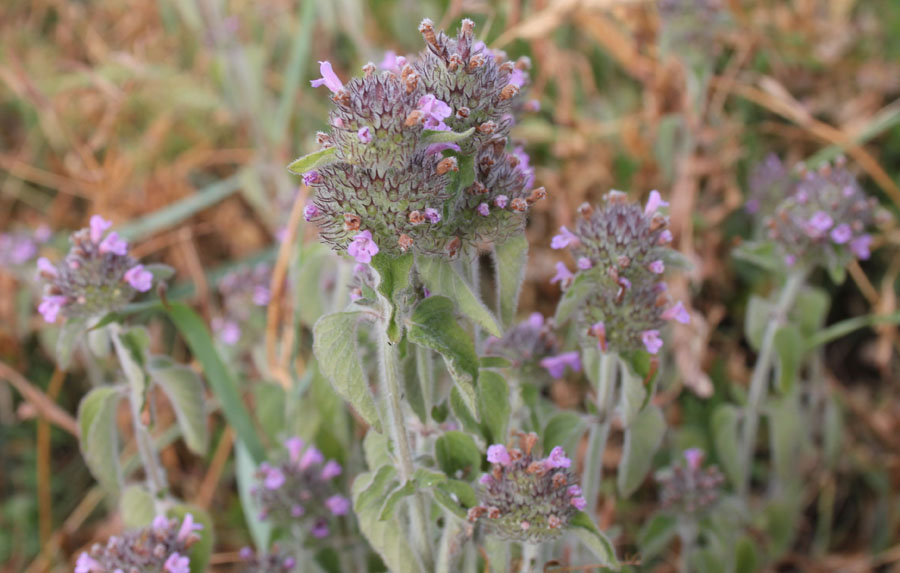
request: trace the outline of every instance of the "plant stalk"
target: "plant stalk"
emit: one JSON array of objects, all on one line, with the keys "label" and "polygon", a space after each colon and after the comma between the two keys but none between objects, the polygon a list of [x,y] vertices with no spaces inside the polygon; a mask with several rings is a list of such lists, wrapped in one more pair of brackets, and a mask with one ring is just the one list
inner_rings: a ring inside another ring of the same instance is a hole
[{"label": "plant stalk", "polygon": [[581,485],[587,504],[588,514],[592,516],[596,510],[602,476],[602,461],[610,429],[612,414],[612,398],[615,385],[617,370],[617,355],[613,353],[602,353],[599,358],[596,390],[599,421],[592,424],[589,433],[589,438],[583,471]]},{"label": "plant stalk", "polygon": [[799,270],[790,274],[779,296],[771,318],[765,329],[760,350],[751,379],[748,400],[744,414],[739,455],[741,474],[741,483],[737,485],[739,494],[744,495],[748,490],[753,456],[758,428],[760,410],[767,394],[775,354],[774,349],[775,336],[805,282],[806,271]]},{"label": "plant stalk", "polygon": [[[391,430],[393,434],[394,450],[399,462],[399,473],[402,483],[413,479],[414,471],[413,455],[402,409],[400,379],[396,349],[388,337],[386,327],[379,329],[379,342],[381,356],[380,372],[383,392],[387,399]],[[426,570],[430,570],[435,561],[430,541],[429,524],[427,517],[425,501],[422,493],[417,490],[413,496],[411,510],[411,533],[414,545],[418,550]]]},{"label": "plant stalk", "polygon": [[538,569],[533,566],[533,562],[536,562],[538,553],[539,545],[530,543],[522,543],[522,554],[520,568],[519,567],[520,573],[530,573]]}]

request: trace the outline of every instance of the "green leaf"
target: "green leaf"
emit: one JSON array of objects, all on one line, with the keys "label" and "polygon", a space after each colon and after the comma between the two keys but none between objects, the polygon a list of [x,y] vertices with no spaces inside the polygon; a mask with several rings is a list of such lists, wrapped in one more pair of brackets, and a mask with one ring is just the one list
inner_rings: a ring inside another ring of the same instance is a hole
[{"label": "green leaf", "polygon": [[153,497],[146,487],[135,484],[131,484],[123,490],[119,500],[119,511],[124,525],[128,528],[141,528],[150,525],[156,514],[155,502]]},{"label": "green leaf", "polygon": [[828,396],[825,406],[825,412],[823,436],[823,452],[826,465],[831,469],[835,469],[841,456],[844,436],[844,418],[842,406],[834,394]]},{"label": "green leaf", "polygon": [[652,466],[653,458],[663,439],[666,427],[665,420],[659,408],[651,405],[638,414],[631,425],[625,431],[625,439],[623,449],[623,457],[618,470],[617,483],[619,493],[624,497],[630,496],[641,484]]},{"label": "green leaf", "polygon": [[676,535],[677,531],[677,519],[672,515],[661,513],[657,513],[648,521],[642,527],[638,537],[638,543],[642,560],[647,563],[654,557],[662,552]]},{"label": "green leaf", "polygon": [[196,506],[185,504],[173,506],[169,511],[167,515],[183,520],[187,514],[191,514],[195,523],[200,523],[203,527],[196,534],[200,536],[200,540],[193,544],[187,552],[190,559],[190,573],[203,573],[207,571],[215,540],[215,525],[206,510]]},{"label": "green leaf", "polygon": [[[254,412],[260,426],[271,443],[277,443],[280,436],[285,432],[293,433],[293,428],[288,428],[286,421],[286,404],[288,404],[288,397],[284,388],[276,383],[261,382],[254,384],[252,388]],[[322,384],[328,387],[328,391],[333,393],[327,381],[322,380]],[[342,409],[343,401],[339,398],[335,398]]]},{"label": "green leaf", "polygon": [[737,409],[733,406],[726,403],[716,408],[712,415],[711,422],[712,433],[717,456],[724,472],[734,486],[740,485],[742,477],[739,457],[738,424],[739,415]]},{"label": "green leaf", "polygon": [[313,350],[324,376],[328,378],[336,392],[342,396],[359,414],[368,423],[380,433],[381,424],[378,411],[359,358],[356,331],[362,312],[339,312],[324,316],[318,320],[313,329]]},{"label": "green leaf", "polygon": [[797,464],[803,450],[806,423],[795,395],[788,395],[781,397],[772,397],[768,402],[768,419],[770,429],[769,433],[774,471],[781,483],[786,483],[796,478],[797,474],[796,470]]},{"label": "green leaf", "polygon": [[476,178],[475,153],[471,154],[465,154],[459,157],[458,158],[458,166],[459,170],[457,176],[458,185],[457,189],[463,191],[472,185]]},{"label": "green leaf", "polygon": [[106,491],[113,495],[117,495],[123,480],[118,457],[118,433],[115,422],[117,406],[123,396],[121,386],[101,386],[92,390],[80,402],[77,416],[80,433],[80,446],[85,461],[92,474]]},{"label": "green leaf", "polygon": [[421,278],[433,295],[445,296],[455,302],[459,311],[484,328],[488,333],[497,337],[502,336],[502,329],[497,320],[472,290],[466,281],[458,274],[449,261],[439,258],[423,256],[416,256],[416,265]]},{"label": "green leaf", "polygon": [[144,269],[153,275],[153,282],[156,283],[167,280],[174,276],[175,272],[174,268],[168,265],[159,263],[155,263],[153,264],[148,264],[144,265]]},{"label": "green leaf", "polygon": [[597,282],[596,282],[592,272],[580,272],[575,277],[571,285],[567,288],[558,302],[555,317],[555,321],[557,325],[561,325],[568,321],[569,319],[581,305],[584,300],[595,290]]},{"label": "green leaf", "polygon": [[152,356],[148,363],[148,371],[152,380],[162,388],[175,410],[176,418],[187,446],[191,451],[199,455],[205,455],[209,439],[206,416],[204,388],[201,380],[191,369],[173,362],[170,358],[162,356]]},{"label": "green leaf", "polygon": [[510,326],[514,320],[522,284],[524,279],[528,254],[528,242],[524,234],[515,236],[502,243],[494,245],[493,255],[496,271],[497,297],[501,320],[504,325]]},{"label": "green leaf", "polygon": [[173,302],[166,308],[168,315],[185,340],[193,355],[200,363],[207,380],[220,405],[225,417],[256,462],[262,462],[265,458],[265,452],[249,414],[239,392],[231,369],[227,367],[219,354],[204,322],[194,311],[182,303]]},{"label": "green leaf", "polygon": [[622,388],[620,404],[623,425],[626,429],[631,425],[640,411],[648,401],[647,390],[644,386],[643,378],[632,372],[630,368],[624,368],[622,374]]},{"label": "green leaf", "polygon": [[807,286],[799,292],[793,307],[789,313],[790,320],[798,326],[804,337],[812,337],[821,331],[827,317],[827,313],[831,306],[831,298],[827,291],[817,287]]},{"label": "green leaf", "polygon": [[60,329],[56,344],[57,364],[61,370],[65,370],[69,367],[74,348],[81,339],[80,336],[86,327],[86,321],[79,319],[67,319]]},{"label": "green leaf", "polygon": [[745,261],[756,265],[763,269],[774,272],[780,269],[781,265],[775,252],[774,245],[771,241],[759,242],[746,241],[732,250],[732,254],[736,259]]},{"label": "green leaf", "polygon": [[390,453],[390,438],[382,433],[374,432],[367,432],[363,440],[363,450],[366,463],[369,468],[380,468],[393,462]]},{"label": "green leaf", "polygon": [[512,366],[511,362],[507,358],[496,356],[483,356],[480,360],[480,365],[481,369],[485,369],[494,368],[499,369],[508,368]]},{"label": "green leaf", "polygon": [[773,317],[774,304],[771,301],[753,294],[750,299],[747,306],[745,317],[745,336],[753,349],[758,351],[760,347],[765,330],[768,324],[772,321]]},{"label": "green leaf", "polygon": [[738,540],[735,551],[735,573],[754,573],[759,571],[759,564],[757,556],[756,544],[752,539],[745,535]]},{"label": "green leaf", "polygon": [[425,145],[428,145],[436,143],[455,143],[466,139],[474,133],[475,128],[473,127],[463,132],[444,131],[423,129],[421,142]]},{"label": "green leaf", "polygon": [[397,294],[408,288],[412,266],[414,261],[412,253],[408,253],[397,257],[392,257],[382,252],[373,257],[371,264],[378,274],[380,279],[377,289],[387,300],[391,306],[391,316],[388,325],[388,336],[392,342],[398,342],[401,333],[396,322]]},{"label": "green leaf", "polygon": [[805,350],[805,345],[803,337],[799,329],[794,325],[789,323],[783,325],[776,331],[774,341],[779,360],[779,373],[776,387],[781,394],[790,392],[800,368]]},{"label": "green leaf", "polygon": [[467,400],[459,389],[459,384],[451,388],[449,402],[450,408],[455,416],[462,426],[464,430],[474,435],[481,435],[481,427],[473,412],[474,404],[471,398]]},{"label": "green leaf", "polygon": [[489,443],[505,443],[507,436],[507,426],[509,421],[510,411],[509,390],[507,382],[503,377],[494,371],[481,371],[478,388],[478,399],[479,413],[484,433]]},{"label": "green leaf", "polygon": [[272,532],[272,525],[270,521],[260,519],[262,509],[251,492],[255,484],[256,465],[249,451],[239,439],[234,442],[235,462],[235,473],[242,510],[252,538],[258,551],[263,552],[268,550]]},{"label": "green leaf", "polygon": [[414,481],[407,481],[405,484],[399,485],[391,491],[384,503],[378,517],[379,521],[384,521],[394,516],[395,510],[398,503],[404,498],[413,495],[416,490],[416,485]]},{"label": "green leaf", "polygon": [[392,467],[381,467],[377,473],[367,472],[360,475],[353,481],[352,494],[354,502],[354,510],[361,530],[371,546],[380,556],[389,570],[398,573],[419,573],[423,571],[415,558],[411,558],[415,553],[407,541],[411,536],[406,523],[402,525],[396,517],[382,521],[379,517],[381,513],[383,501],[387,495],[388,479],[395,473]]},{"label": "green leaf", "polygon": [[428,415],[423,388],[424,381],[432,379],[419,371],[419,368],[426,368],[430,361],[417,359],[417,354],[423,352],[431,352],[424,348],[414,348],[407,344],[407,354],[401,362],[401,370],[403,378],[404,392],[404,397],[411,409],[423,424],[426,424]]},{"label": "green leaf", "polygon": [[288,165],[287,169],[293,173],[300,175],[317,168],[325,166],[335,161],[334,156],[338,148],[334,147],[329,147],[298,158]]},{"label": "green leaf", "polygon": [[561,446],[566,452],[573,452],[576,442],[583,434],[585,430],[585,424],[581,417],[573,412],[569,411],[563,411],[554,415],[547,423],[544,429],[543,436],[543,446],[545,452],[550,452],[555,446]]},{"label": "green leaf", "polygon": [[150,344],[150,337],[148,331],[142,327],[133,327],[117,335],[112,336],[113,343],[122,369],[129,384],[131,395],[131,399],[140,404],[138,410],[143,410],[148,388],[148,377],[146,371],[147,354]]},{"label": "green leaf", "polygon": [[102,329],[91,328],[85,333],[87,340],[87,345],[93,356],[99,359],[104,360],[109,357],[111,348],[111,340],[107,329]]},{"label": "green leaf", "polygon": [[582,511],[578,511],[570,522],[571,531],[579,538],[601,563],[600,564],[610,569],[617,571],[620,569],[620,564],[615,554],[615,548],[608,538],[599,530],[589,515]]},{"label": "green leaf", "polygon": [[887,315],[868,315],[844,320],[833,325],[812,335],[807,342],[807,349],[812,349],[840,338],[858,329],[884,324],[900,324],[900,312]]},{"label": "green leaf", "polygon": [[293,281],[294,285],[296,314],[303,325],[311,328],[319,318],[326,313],[326,298],[325,294],[328,290],[324,284],[329,275],[327,267],[333,259],[330,251],[321,244],[304,246],[300,260],[293,268],[294,274]]},{"label": "green leaf", "polygon": [[480,450],[470,436],[460,431],[448,431],[437,439],[435,443],[435,455],[438,465],[446,475],[452,478],[458,478],[458,472],[463,475],[475,473],[480,469],[482,455]]},{"label": "green leaf", "polygon": [[[443,296],[432,295],[418,304],[409,320],[408,331],[409,340],[415,344],[437,351],[442,355],[450,372],[456,381],[464,385],[473,384],[478,379],[479,362],[472,339],[460,325],[456,317],[453,301]],[[462,388],[471,395],[473,390]]]},{"label": "green leaf", "polygon": [[446,475],[440,472],[433,471],[425,468],[419,468],[414,471],[413,479],[418,487],[423,488],[430,488],[449,481]]}]

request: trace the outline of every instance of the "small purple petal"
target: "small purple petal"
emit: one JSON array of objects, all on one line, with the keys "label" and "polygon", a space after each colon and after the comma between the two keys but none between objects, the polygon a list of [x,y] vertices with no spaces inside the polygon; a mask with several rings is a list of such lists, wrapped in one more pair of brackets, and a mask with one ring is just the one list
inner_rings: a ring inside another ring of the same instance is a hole
[{"label": "small purple petal", "polygon": [[313,465],[321,464],[324,460],[324,457],[320,450],[311,445],[304,453],[299,463],[299,469],[304,470]]},{"label": "small purple petal", "polygon": [[862,260],[867,260],[870,256],[870,246],[873,238],[867,234],[866,235],[862,235],[854,239],[850,243],[850,248],[856,257]]},{"label": "small purple petal", "polygon": [[142,264],[138,264],[127,271],[124,276],[125,281],[133,288],[140,292],[147,292],[152,288],[153,276],[151,272],[146,270]]},{"label": "small purple petal", "polygon": [[581,270],[587,270],[591,269],[593,265],[590,259],[586,257],[579,257],[576,262],[576,266]]},{"label": "small purple petal", "polygon": [[369,264],[374,256],[380,251],[377,245],[372,239],[371,231],[366,230],[361,232],[354,237],[347,249],[348,254],[355,258],[357,262]]},{"label": "small purple petal", "polygon": [[318,87],[325,85],[332,93],[336,93],[342,89],[343,89],[343,84],[334,72],[331,64],[327,61],[320,61],[320,72],[322,76],[321,78],[311,81],[312,87]]},{"label": "small purple petal", "polygon": [[493,202],[494,206],[498,208],[503,209],[507,206],[509,201],[508,196],[504,195],[500,195],[495,198]]},{"label": "small purple petal", "polygon": [[424,216],[426,220],[430,223],[435,224],[441,221],[441,215],[436,209],[430,208],[425,208],[424,211]]},{"label": "small purple petal", "polygon": [[305,446],[305,442],[299,437],[292,437],[285,440],[284,444],[289,453],[290,462],[295,464],[299,462],[300,457]]},{"label": "small purple petal", "polygon": [[37,260],[37,267],[39,274],[44,275],[49,278],[57,278],[58,274],[55,266],[45,257],[42,257]]},{"label": "small purple petal", "polygon": [[665,320],[674,320],[683,324],[688,324],[690,321],[690,316],[684,307],[682,302],[678,301],[673,307],[671,307],[662,313],[661,317]]},{"label": "small purple petal", "polygon": [[329,480],[342,474],[342,468],[340,464],[334,460],[329,460],[325,465],[321,473],[321,480]]},{"label": "small purple petal", "polygon": [[490,209],[488,204],[484,202],[483,202],[478,205],[477,210],[478,214],[485,217],[489,216],[490,212]]},{"label": "small purple petal", "polygon": [[843,244],[848,242],[852,237],[852,229],[848,224],[844,223],[839,225],[832,230],[830,234],[833,241],[837,244]]},{"label": "small purple petal", "polygon": [[99,248],[100,253],[112,253],[121,256],[127,255],[128,244],[126,241],[120,238],[117,232],[113,231],[108,234],[100,243]]},{"label": "small purple petal", "polygon": [[171,554],[164,564],[163,571],[167,573],[190,573],[190,559],[186,556],[181,556],[177,551],[176,553]]},{"label": "small purple petal", "polygon": [[561,249],[574,244],[578,244],[578,238],[563,225],[560,229],[560,234],[554,236],[551,241],[551,249]]},{"label": "small purple petal", "polygon": [[336,516],[346,515],[350,508],[350,503],[348,499],[340,495],[335,495],[330,497],[325,501],[325,505],[332,514]]},{"label": "small purple petal", "polygon": [[565,373],[567,366],[576,372],[581,370],[580,354],[576,351],[572,351],[553,356],[549,356],[541,360],[539,364],[548,371],[551,376],[555,378],[561,378]]},{"label": "small purple petal", "polygon": [[278,490],[283,486],[286,480],[284,473],[279,468],[272,468],[267,473],[264,480],[264,486],[270,490]]},{"label": "small purple petal", "polygon": [[655,260],[648,265],[648,269],[655,274],[662,274],[665,270],[665,266],[663,260]]},{"label": "small purple petal", "polygon": [[98,244],[101,240],[105,232],[112,226],[111,222],[104,219],[99,215],[93,215],[90,220],[90,238],[93,243]]},{"label": "small purple petal", "polygon": [[663,345],[663,341],[660,339],[658,330],[653,329],[644,331],[641,336],[644,346],[650,354],[657,354]]},{"label": "small purple petal", "polygon": [[700,448],[691,448],[684,451],[683,454],[687,462],[689,468],[696,471],[701,467],[705,454]]},{"label": "small purple petal", "polygon": [[47,323],[55,323],[62,308],[67,301],[66,296],[50,295],[45,295],[38,307],[39,312]]},{"label": "small purple petal", "polygon": [[304,206],[304,219],[308,222],[319,215],[320,211],[316,205],[310,202]]},{"label": "small purple petal", "polygon": [[582,511],[587,507],[587,503],[585,497],[574,497],[569,501],[574,507],[580,511]]},{"label": "small purple petal", "polygon": [[557,446],[552,449],[550,455],[543,461],[546,468],[569,468],[572,462],[571,459],[566,456],[564,451],[561,446]]},{"label": "small purple petal", "polygon": [[192,534],[203,529],[203,524],[195,523],[191,513],[186,513],[183,521],[176,538],[181,542],[185,542],[189,537]]},{"label": "small purple petal", "polygon": [[370,130],[368,126],[364,126],[359,129],[357,133],[359,140],[364,144],[368,144],[372,142],[373,137]]},{"label": "small purple petal", "polygon": [[565,264],[561,262],[557,262],[556,266],[557,273],[551,278],[550,283],[553,284],[560,281],[563,285],[569,284],[567,283],[575,277],[568,269]]},{"label": "small purple petal", "polygon": [[496,463],[502,466],[506,466],[510,464],[512,460],[508,451],[504,444],[496,444],[488,447],[487,452],[487,460],[491,463]]},{"label": "small purple petal", "polygon": [[307,172],[302,175],[302,181],[304,185],[309,186],[319,182],[321,178],[318,171],[313,170],[308,172]]},{"label": "small purple petal", "polygon": [[645,207],[645,215],[650,216],[657,212],[659,208],[669,206],[668,202],[662,200],[661,196],[657,190],[652,190]]},{"label": "small purple petal", "polygon": [[327,524],[323,519],[319,519],[313,526],[310,532],[313,537],[320,539],[327,537],[329,535],[330,531]]}]

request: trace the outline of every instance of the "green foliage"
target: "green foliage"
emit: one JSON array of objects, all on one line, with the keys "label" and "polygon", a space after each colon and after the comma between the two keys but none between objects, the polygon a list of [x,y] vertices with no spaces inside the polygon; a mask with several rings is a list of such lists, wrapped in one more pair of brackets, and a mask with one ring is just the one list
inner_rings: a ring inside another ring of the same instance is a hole
[{"label": "green foliage", "polygon": [[57,363],[60,369],[65,370],[70,366],[73,351],[80,340],[80,336],[86,328],[85,320],[71,319],[65,322],[59,330],[56,346]]},{"label": "green foliage", "polygon": [[579,511],[570,522],[570,526],[572,531],[593,554],[596,558],[600,560],[600,564],[605,566],[612,570],[616,571],[620,569],[620,565],[615,553],[615,549],[613,545],[609,540],[597,527],[591,518],[585,512]]},{"label": "green foliage", "polygon": [[574,446],[578,439],[583,435],[585,428],[585,423],[581,417],[573,412],[563,411],[555,414],[546,424],[542,434],[544,451],[548,452],[557,446],[561,446],[566,451],[574,451]]},{"label": "green foliage", "polygon": [[260,519],[261,508],[250,491],[255,482],[254,476],[257,468],[252,456],[244,444],[239,440],[235,440],[234,448],[235,458],[235,475],[237,483],[239,497],[244,517],[257,550],[264,551],[268,549],[272,533],[272,523]]},{"label": "green foliage", "polygon": [[475,128],[473,127],[459,133],[451,131],[424,130],[422,136],[422,143],[428,145],[438,143],[456,143],[464,140],[471,136],[474,132]]},{"label": "green foliage", "polygon": [[189,513],[193,516],[195,522],[203,526],[201,530],[196,533],[200,536],[200,540],[191,546],[188,553],[190,560],[190,573],[203,573],[207,571],[215,540],[215,526],[212,519],[207,511],[198,507],[186,504],[179,504],[169,510],[168,515],[183,520],[185,515]]},{"label": "green foliage", "polygon": [[169,357],[153,356],[148,361],[147,370],[151,379],[163,389],[172,405],[180,428],[186,444],[190,450],[199,455],[204,455],[207,450],[209,437],[206,422],[205,402],[203,384],[199,377],[189,368],[176,364]]},{"label": "green foliage", "polygon": [[510,326],[514,321],[520,293],[525,274],[528,252],[528,242],[524,235],[515,236],[504,242],[494,246],[493,255],[496,273],[497,297],[500,319],[504,325]]},{"label": "green foliage", "polygon": [[478,400],[479,416],[481,420],[482,431],[488,443],[504,443],[507,438],[507,429],[511,410],[509,400],[509,389],[506,381],[501,375],[489,370],[481,371],[478,389]]},{"label": "green foliage", "polygon": [[450,372],[466,393],[470,395],[473,393],[472,386],[478,380],[479,362],[472,340],[456,319],[453,301],[446,297],[433,295],[418,304],[409,320],[408,335],[410,341],[438,352],[442,355]]},{"label": "green foliage", "polygon": [[338,149],[335,147],[329,147],[306,155],[299,158],[290,163],[287,168],[290,172],[300,175],[307,172],[327,165],[335,161],[334,155]]},{"label": "green foliage", "polygon": [[119,499],[119,508],[122,519],[126,527],[131,528],[141,528],[150,525],[153,519],[157,515],[154,497],[146,488],[140,485],[133,484],[128,486],[123,490]]},{"label": "green foliage", "polygon": [[467,476],[471,479],[481,466],[482,454],[470,435],[460,431],[447,431],[435,441],[435,457],[439,467],[449,477]]},{"label": "green foliage", "polygon": [[113,496],[117,496],[123,480],[118,457],[118,441],[116,423],[116,412],[118,404],[123,397],[123,389],[118,386],[105,386],[96,388],[86,395],[79,404],[78,415],[78,423],[81,437],[80,442],[82,454],[92,474],[106,491]]},{"label": "green foliage", "polygon": [[453,301],[460,312],[481,326],[489,333],[498,337],[502,335],[502,329],[495,316],[491,313],[464,279],[460,276],[449,262],[443,259],[423,256],[416,256],[416,267],[422,280],[433,295],[445,296]]},{"label": "green foliage", "polygon": [[715,409],[711,419],[711,431],[716,453],[723,471],[733,485],[739,484],[741,479],[741,471],[739,455],[738,428],[738,410],[730,404],[724,404]]},{"label": "green foliage", "polygon": [[380,294],[385,297],[391,307],[390,318],[388,324],[388,336],[394,342],[398,342],[401,332],[396,322],[397,304],[397,295],[402,291],[408,288],[410,279],[410,274],[414,260],[412,252],[398,257],[391,257],[383,253],[379,253],[373,257],[371,265],[377,272],[380,278],[377,288]]},{"label": "green foliage", "polygon": [[650,406],[639,413],[625,432],[625,440],[623,448],[623,457],[617,474],[617,483],[619,494],[627,498],[640,486],[652,466],[653,457],[661,444],[665,433],[666,425],[662,412],[656,406]]},{"label": "green foliage", "polygon": [[660,554],[677,535],[677,520],[675,516],[664,513],[657,513],[650,519],[643,524],[638,537],[638,542],[642,558],[645,562]]}]

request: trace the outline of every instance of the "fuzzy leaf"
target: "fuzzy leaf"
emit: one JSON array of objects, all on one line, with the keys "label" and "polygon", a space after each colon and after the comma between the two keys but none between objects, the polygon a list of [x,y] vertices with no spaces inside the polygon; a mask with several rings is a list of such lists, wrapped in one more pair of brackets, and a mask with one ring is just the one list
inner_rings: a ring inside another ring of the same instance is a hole
[{"label": "fuzzy leaf", "polygon": [[781,394],[790,392],[801,365],[805,349],[805,342],[799,328],[789,323],[781,326],[776,332],[774,341],[779,360],[779,374],[777,380],[776,387]]},{"label": "fuzzy leaf", "polygon": [[457,472],[464,474],[472,474],[480,469],[482,455],[480,450],[470,436],[460,431],[448,431],[438,438],[435,443],[435,455],[438,465],[446,475],[452,478],[458,478]]},{"label": "fuzzy leaf", "polygon": [[383,253],[379,253],[373,257],[371,265],[377,272],[380,279],[377,288],[389,303],[391,309],[388,327],[388,336],[392,342],[398,342],[401,332],[396,322],[396,295],[409,286],[410,274],[414,260],[412,252],[398,257],[391,257]]},{"label": "fuzzy leaf", "polygon": [[300,175],[319,167],[322,167],[335,161],[333,157],[337,150],[337,147],[329,147],[298,158],[288,165],[287,169],[293,173]]},{"label": "fuzzy leaf", "polygon": [[409,320],[408,331],[409,340],[414,343],[439,352],[443,357],[451,374],[457,382],[464,386],[463,390],[472,395],[474,391],[466,387],[477,381],[479,364],[474,345],[468,334],[460,325],[455,312],[453,301],[443,296],[434,295],[425,299],[418,304]]},{"label": "fuzzy leaf", "polygon": [[379,521],[384,521],[394,516],[395,510],[397,505],[401,500],[414,494],[416,490],[416,486],[415,482],[411,480],[406,482],[405,484],[399,485],[392,490],[385,501],[378,516]]},{"label": "fuzzy leaf", "polygon": [[314,338],[313,349],[323,374],[331,383],[336,392],[342,396],[360,415],[368,423],[380,433],[381,424],[377,408],[359,359],[356,335],[357,325],[361,312],[339,312],[324,316],[317,321],[313,330]]},{"label": "fuzzy leaf", "polygon": [[825,407],[825,415],[823,435],[823,450],[825,463],[830,469],[834,469],[838,463],[842,449],[844,434],[844,417],[842,407],[835,395],[830,395],[827,399]]},{"label": "fuzzy leaf", "polygon": [[640,549],[642,559],[647,562],[663,551],[675,536],[677,532],[677,520],[674,516],[663,513],[658,513],[645,523],[640,532],[638,539],[638,545]]},{"label": "fuzzy leaf", "polygon": [[484,328],[488,333],[497,337],[502,336],[502,329],[496,318],[487,308],[468,284],[456,271],[448,261],[436,257],[416,256],[416,265],[421,278],[430,291],[435,295],[444,296],[454,301],[460,312]]},{"label": "fuzzy leaf", "polygon": [[601,563],[600,564],[612,570],[617,571],[621,568],[615,553],[615,548],[608,538],[599,530],[589,515],[582,511],[578,511],[570,522],[570,527],[573,533],[579,538]]},{"label": "fuzzy leaf", "polygon": [[584,433],[585,425],[581,417],[573,412],[569,411],[563,411],[554,415],[547,423],[544,429],[543,436],[543,447],[547,453],[557,446],[561,446],[566,452],[572,452],[577,439]]},{"label": "fuzzy leaf", "polygon": [[56,352],[58,365],[61,370],[65,370],[69,367],[74,349],[81,339],[80,336],[86,327],[85,321],[78,319],[68,319],[60,328],[56,344]]},{"label": "fuzzy leaf", "polygon": [[774,272],[781,268],[781,264],[777,257],[774,249],[774,245],[771,241],[759,242],[746,241],[734,249],[733,248],[732,254],[736,259],[745,261],[756,265],[763,269]]},{"label": "fuzzy leaf", "polygon": [[632,423],[625,431],[625,440],[623,448],[623,457],[619,467],[617,478],[618,491],[624,497],[630,496],[641,484],[652,466],[653,458],[662,441],[666,429],[665,420],[661,411],[656,406],[649,406],[636,416]]},{"label": "fuzzy leaf", "polygon": [[239,497],[244,516],[254,543],[258,551],[267,551],[272,532],[272,522],[260,519],[261,509],[251,491],[255,483],[256,466],[250,452],[239,439],[234,442],[235,462],[235,477],[237,482]]},{"label": "fuzzy leaf", "polygon": [[624,368],[622,375],[622,388],[620,404],[620,410],[622,418],[623,426],[627,428],[631,425],[647,401],[647,390],[644,386],[643,378],[632,372],[630,368]]},{"label": "fuzzy leaf", "polygon": [[580,272],[575,277],[572,283],[565,291],[559,301],[555,316],[555,320],[556,324],[561,325],[567,321],[573,315],[584,300],[594,291],[596,283],[591,273],[585,272]]},{"label": "fuzzy leaf", "polygon": [[711,420],[711,428],[717,455],[724,472],[734,486],[739,484],[741,479],[741,469],[738,454],[739,449],[738,434],[738,411],[733,405],[723,404],[714,411]]},{"label": "fuzzy leaf", "polygon": [[434,130],[423,130],[422,135],[422,144],[429,145],[437,143],[455,143],[466,139],[474,133],[474,126],[463,132],[444,131]]},{"label": "fuzzy leaf", "polygon": [[144,269],[153,275],[153,282],[156,283],[167,280],[175,275],[175,269],[169,265],[158,263],[148,264],[144,265]]},{"label": "fuzzy leaf", "polygon": [[791,320],[800,330],[805,337],[810,337],[820,332],[826,320],[828,311],[831,306],[831,298],[827,291],[816,287],[806,287],[800,291],[793,307],[789,314]]},{"label": "fuzzy leaf", "polygon": [[796,470],[797,462],[804,450],[806,422],[795,395],[791,394],[781,397],[773,396],[768,402],[768,419],[772,461],[775,474],[783,484],[795,479],[797,474]]},{"label": "fuzzy leaf", "polygon": [[481,372],[478,388],[478,404],[483,433],[489,443],[504,443],[507,438],[507,429],[510,413],[509,390],[507,382],[501,375],[488,370]]},{"label": "fuzzy leaf", "polygon": [[144,486],[133,484],[127,487],[123,490],[119,500],[119,512],[122,518],[124,525],[129,528],[141,528],[150,525],[153,519],[156,515],[155,503],[152,495]]},{"label": "fuzzy leaf", "polygon": [[352,495],[354,502],[354,510],[361,530],[372,547],[380,556],[389,570],[398,573],[419,573],[423,571],[415,559],[410,557],[415,554],[407,541],[410,537],[408,525],[402,526],[397,518],[388,519],[383,521],[379,519],[383,502],[387,494],[388,481],[383,477],[393,475],[393,467],[381,467],[377,473],[367,472],[360,475],[355,479],[352,488]]},{"label": "fuzzy leaf", "polygon": [[528,253],[528,242],[524,235],[518,235],[494,247],[494,258],[496,270],[497,296],[501,322],[508,327],[514,321],[522,284],[524,279]]},{"label": "fuzzy leaf", "polygon": [[500,369],[511,367],[511,362],[507,358],[496,356],[485,356],[480,358],[480,367],[483,369],[495,368]]},{"label": "fuzzy leaf", "polygon": [[190,450],[198,455],[206,455],[209,438],[206,420],[204,387],[201,379],[188,367],[174,363],[170,358],[162,356],[152,356],[148,362],[148,371],[152,380],[162,388],[175,410],[176,418],[187,446]]},{"label": "fuzzy leaf", "polygon": [[401,362],[401,370],[404,388],[404,397],[412,410],[423,424],[427,423],[427,407],[425,401],[425,396],[423,390],[423,385],[428,378],[424,374],[419,372],[419,368],[424,368],[431,363],[424,360],[417,360],[417,354],[420,352],[431,352],[426,348],[418,349],[407,345],[407,354]]},{"label": "fuzzy leaf", "polygon": [[186,504],[180,504],[171,508],[168,512],[169,517],[174,517],[182,520],[189,512],[195,521],[204,527],[195,533],[200,536],[200,540],[193,544],[187,552],[190,559],[190,573],[203,573],[207,571],[215,540],[214,532],[216,527],[207,511],[199,507]]},{"label": "fuzzy leaf", "polygon": [[460,423],[465,431],[475,435],[481,435],[481,428],[479,423],[475,416],[474,409],[474,402],[470,397],[466,398],[460,390],[460,386],[457,385],[451,388],[449,401],[450,407],[454,415]]},{"label": "fuzzy leaf", "polygon": [[78,410],[78,423],[80,431],[80,445],[83,456],[92,474],[107,492],[117,495],[122,483],[122,474],[118,457],[118,432],[115,421],[117,405],[123,396],[121,386],[102,386],[94,389],[81,400]]},{"label": "fuzzy leaf", "polygon": [[744,328],[746,337],[752,348],[758,351],[760,347],[767,325],[771,322],[774,305],[771,301],[753,294],[749,300],[746,311]]}]

